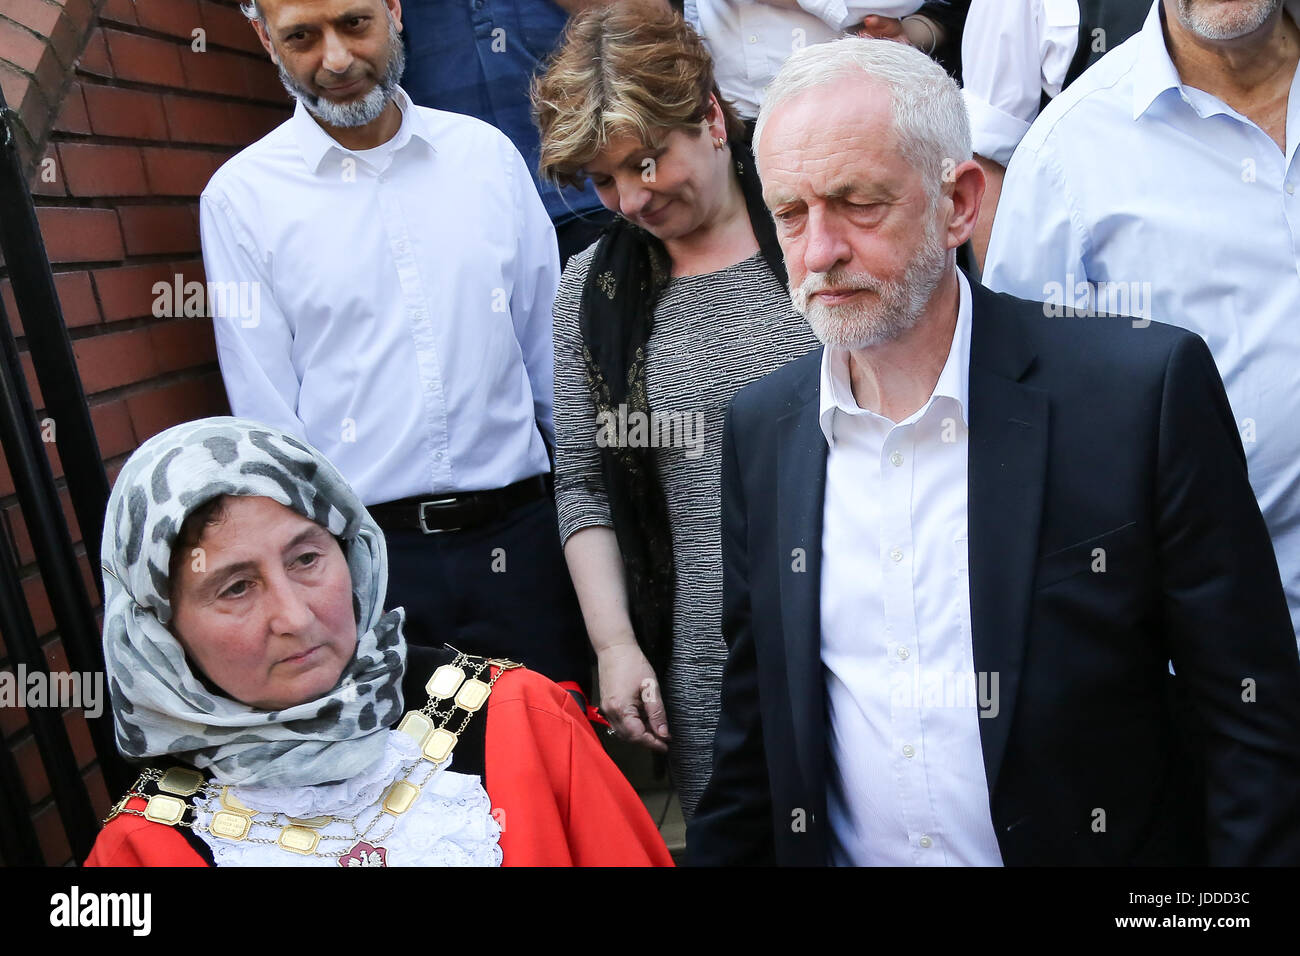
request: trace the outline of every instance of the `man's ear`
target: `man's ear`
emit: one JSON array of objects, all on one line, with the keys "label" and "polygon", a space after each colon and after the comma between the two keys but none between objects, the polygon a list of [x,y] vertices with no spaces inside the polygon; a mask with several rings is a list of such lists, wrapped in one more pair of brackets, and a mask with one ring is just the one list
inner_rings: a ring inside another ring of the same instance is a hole
[{"label": "man's ear", "polygon": [[260,41],[264,48],[270,56],[273,62],[278,66],[279,62],[263,21],[260,19],[255,19],[250,21]]},{"label": "man's ear", "polygon": [[400,0],[385,0],[386,5],[393,18],[399,32],[402,32],[403,28],[401,13],[402,14]]},{"label": "man's ear", "polygon": [[948,224],[946,242],[948,248],[957,248],[970,239],[974,232],[986,187],[986,176],[979,164],[972,159],[959,164],[946,171],[943,191],[951,203],[952,212]]}]

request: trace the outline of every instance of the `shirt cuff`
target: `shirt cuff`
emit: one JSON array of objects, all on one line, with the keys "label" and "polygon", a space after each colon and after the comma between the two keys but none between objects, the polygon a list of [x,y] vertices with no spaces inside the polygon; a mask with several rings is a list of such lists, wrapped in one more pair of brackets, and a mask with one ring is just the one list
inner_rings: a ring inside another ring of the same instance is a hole
[{"label": "shirt cuff", "polygon": [[821,20],[833,29],[842,31],[854,23],[860,22],[862,17],[852,17],[848,11],[844,0],[796,0],[804,11]]},{"label": "shirt cuff", "polygon": [[1020,141],[1030,128],[1031,123],[1001,111],[971,94],[969,90],[962,90],[970,120],[973,152],[996,162],[1005,167],[1009,164],[1011,157]]}]

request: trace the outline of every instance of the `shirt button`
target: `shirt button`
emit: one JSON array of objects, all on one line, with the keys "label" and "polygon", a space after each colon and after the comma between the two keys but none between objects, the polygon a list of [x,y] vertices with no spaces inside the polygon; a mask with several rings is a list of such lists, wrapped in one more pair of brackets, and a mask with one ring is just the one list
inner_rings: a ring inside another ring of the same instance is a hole
[{"label": "shirt button", "polygon": [[436,386],[434,382],[431,381],[425,384],[428,391],[435,391]]},{"label": "shirt button", "polygon": [[396,244],[396,248],[399,253],[404,253],[407,249],[407,243],[404,241],[398,241]]},{"label": "shirt button", "polygon": [[902,560],[903,556],[902,550],[898,548],[895,548],[890,551],[889,556],[894,562],[898,562]]},{"label": "shirt button", "polygon": [[1295,195],[1296,191],[1296,187],[1294,183],[1288,183],[1286,186],[1286,191],[1288,195]]},{"label": "shirt button", "polygon": [[901,646],[897,648],[897,654],[900,660],[906,660],[909,658],[910,654],[909,650],[905,647]]},{"label": "shirt button", "polygon": [[923,848],[930,848],[932,845],[932,839],[928,836],[922,836],[919,841],[919,845]]},{"label": "shirt button", "polygon": [[907,758],[911,758],[914,756],[915,752],[914,748],[910,745],[905,745],[902,749],[902,754]]},{"label": "shirt button", "polygon": [[903,465],[904,457],[900,452],[895,451],[890,457],[890,462],[896,467]]},{"label": "shirt button", "polygon": [[756,43],[758,39],[756,35],[750,35],[749,40],[750,44]]}]

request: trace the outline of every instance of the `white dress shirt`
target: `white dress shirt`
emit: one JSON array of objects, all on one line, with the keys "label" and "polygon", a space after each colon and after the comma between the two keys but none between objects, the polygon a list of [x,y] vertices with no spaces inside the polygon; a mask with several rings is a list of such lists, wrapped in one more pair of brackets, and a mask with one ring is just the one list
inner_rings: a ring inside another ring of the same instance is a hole
[{"label": "white dress shirt", "polygon": [[973,151],[1004,166],[1039,112],[1043,92],[1052,98],[1060,94],[1079,41],[1080,11],[1077,0],[973,0],[962,34],[963,94],[970,115]]},{"label": "white dress shirt", "polygon": [[820,423],[829,445],[823,527],[821,593],[821,658],[827,683],[831,862],[838,865],[1002,865],[992,821],[979,727],[979,691],[974,669],[967,563],[967,471],[971,295],[965,276],[959,274],[960,307],[950,352],[931,396],[922,408],[898,424],[858,406],[851,391],[846,351],[826,349],[821,372]]},{"label": "white dress shirt", "polygon": [[[1215,97],[1181,81],[1164,44],[1158,4],[1138,34],[1103,58],[1051,104],[1025,138],[1010,165],[993,228],[984,280],[992,289],[1079,308],[1132,314],[1189,328],[1207,341],[1224,381],[1247,454],[1251,481],[1272,537],[1295,627],[1300,634],[1300,325],[1300,174],[1295,154],[1300,137],[1300,70],[1290,84],[1285,154],[1260,127]],[[1285,9],[1296,20],[1300,2],[1288,0]]]},{"label": "white dress shirt", "polygon": [[756,118],[764,92],[788,56],[795,50],[842,36],[847,29],[872,14],[900,18],[919,9],[924,0],[799,0],[799,11],[754,0],[684,0],[685,19],[704,39],[714,63],[715,77],[723,96],[731,100],[745,119]]},{"label": "white dress shirt", "polygon": [[416,106],[399,90],[402,123],[396,137],[374,150],[347,151],[322,129],[300,103],[291,119],[223,165],[200,198],[203,251],[208,283],[246,283],[244,296],[213,295],[213,317],[221,369],[233,414],[275,425],[310,442],[334,462],[366,504],[431,493],[489,490],[550,470],[545,440],[553,443],[551,310],[559,273],[555,233],[522,159],[505,135],[475,118]]}]

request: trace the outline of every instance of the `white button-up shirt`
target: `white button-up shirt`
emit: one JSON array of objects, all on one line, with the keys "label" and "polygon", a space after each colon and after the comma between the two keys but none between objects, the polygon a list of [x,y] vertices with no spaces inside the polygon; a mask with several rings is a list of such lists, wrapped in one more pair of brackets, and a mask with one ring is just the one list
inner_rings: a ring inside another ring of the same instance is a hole
[{"label": "white button-up shirt", "polygon": [[715,77],[722,94],[733,102],[742,116],[751,119],[757,116],[764,92],[788,56],[797,49],[842,36],[848,27],[858,24],[868,15],[900,17],[916,12],[924,0],[799,0],[800,10],[791,9],[753,0],[684,0],[685,19],[703,37],[714,63]]},{"label": "white button-up shirt", "polygon": [[[1009,168],[993,228],[984,281],[995,290],[1087,310],[1132,314],[1191,329],[1208,343],[1224,382],[1247,455],[1251,481],[1272,537],[1295,628],[1300,635],[1300,325],[1300,168],[1295,155],[1300,136],[1300,70],[1290,85],[1285,153],[1260,127],[1215,97],[1181,81],[1165,46],[1157,4],[1141,32],[1103,58],[1051,104],[1024,139]],[[1288,0],[1285,11],[1296,20],[1300,1]]]},{"label": "white button-up shirt", "polygon": [[559,273],[555,233],[522,159],[505,135],[473,118],[416,106],[399,90],[402,123],[396,137],[374,150],[344,150],[300,105],[290,120],[225,163],[201,195],[202,242],[221,369],[233,414],[273,424],[310,442],[333,461],[367,505],[422,494],[494,489],[550,470],[545,440],[553,443],[551,311]]},{"label": "white button-up shirt", "polygon": [[974,670],[967,563],[967,471],[971,297],[965,275],[959,275],[960,307],[950,352],[929,401],[899,424],[857,406],[851,388],[846,351],[826,349],[821,372],[820,423],[829,445],[823,519],[821,595],[821,658],[827,683],[831,862],[838,865],[1002,865],[993,827],[979,728],[979,710],[996,717],[992,684],[979,685]]},{"label": "white button-up shirt", "polygon": [[1080,24],[1080,10],[1077,0],[973,0],[962,34],[963,94],[970,115],[973,151],[1004,166],[1040,111],[1042,93],[1052,97],[1059,95],[1077,49]]}]

